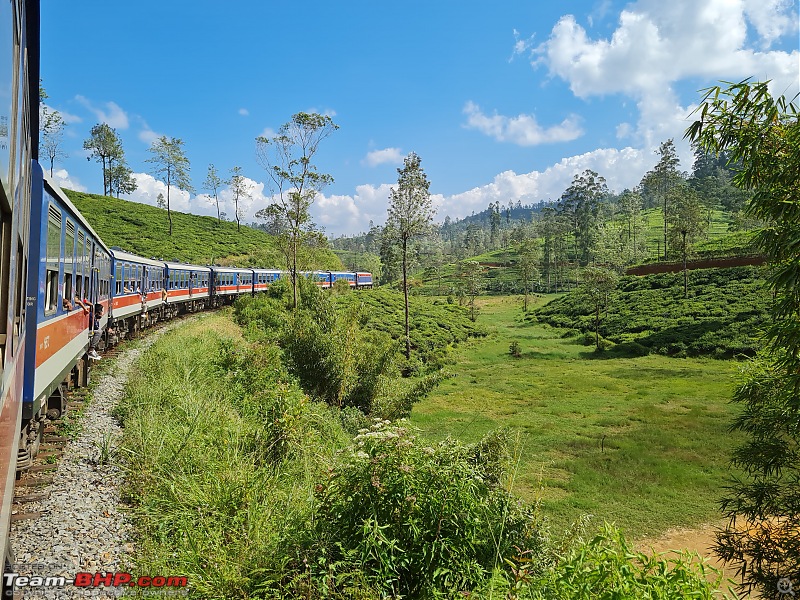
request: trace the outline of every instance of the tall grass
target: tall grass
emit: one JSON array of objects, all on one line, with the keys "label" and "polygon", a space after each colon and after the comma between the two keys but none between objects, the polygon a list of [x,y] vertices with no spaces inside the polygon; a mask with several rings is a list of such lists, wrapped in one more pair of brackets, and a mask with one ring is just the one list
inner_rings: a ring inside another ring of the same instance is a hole
[{"label": "tall grass", "polygon": [[180,574],[188,577],[190,598],[334,598],[534,598],[571,596],[571,590],[584,590],[584,597],[629,597],[616,592],[654,591],[637,597],[681,597],[684,590],[711,599],[711,589],[696,566],[685,564],[638,570],[618,536],[612,544],[588,545],[577,538],[563,544],[549,545],[545,520],[538,507],[518,500],[510,493],[515,457],[503,432],[491,434],[470,445],[447,439],[431,444],[417,438],[405,423],[376,422],[353,439],[343,433],[341,416],[325,403],[309,401],[283,367],[280,350],[268,343],[247,344],[226,314],[206,315],[161,339],[146,352],[117,412],[126,427],[121,451],[127,472],[127,494],[137,531],[135,569],[140,573]]},{"label": "tall grass", "polygon": [[250,597],[269,582],[282,579],[291,542],[288,538],[308,520],[314,485],[335,451],[346,443],[346,438],[323,404],[311,404],[287,376],[274,352],[247,353],[248,369],[244,368],[245,355],[235,348],[241,343],[222,315],[206,316],[159,341],[142,359],[138,369],[141,375],[131,382],[119,410],[125,429],[123,451],[128,471],[128,492],[138,530],[137,567],[144,573],[178,573],[188,576],[194,598]]}]

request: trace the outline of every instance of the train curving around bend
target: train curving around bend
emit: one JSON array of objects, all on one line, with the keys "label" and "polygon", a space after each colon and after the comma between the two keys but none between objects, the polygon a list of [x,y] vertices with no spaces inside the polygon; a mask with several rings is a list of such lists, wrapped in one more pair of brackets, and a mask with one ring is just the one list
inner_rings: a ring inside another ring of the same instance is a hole
[{"label": "train curving around bend", "polygon": [[[68,391],[88,384],[91,363],[101,357],[96,353],[153,324],[183,314],[231,303],[239,296],[264,291],[287,273],[272,269],[203,266],[150,259],[107,246],[71,202],[38,164],[39,0],[0,0],[0,202],[0,365],[2,369],[0,393],[0,544],[4,551],[4,572],[14,563],[9,533],[15,478],[32,465],[48,422],[60,418],[66,410]],[[304,273],[322,287],[331,287],[339,279],[356,289],[373,287],[371,273],[317,271]]]}]

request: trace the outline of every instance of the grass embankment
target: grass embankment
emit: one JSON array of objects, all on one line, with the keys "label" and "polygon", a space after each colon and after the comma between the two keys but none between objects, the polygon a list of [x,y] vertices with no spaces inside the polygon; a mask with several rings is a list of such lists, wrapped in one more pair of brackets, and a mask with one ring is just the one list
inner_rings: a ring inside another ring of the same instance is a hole
[{"label": "grass embankment", "polygon": [[305,521],[314,483],[324,478],[323,469],[329,465],[334,452],[348,442],[334,419],[325,418],[325,405],[311,404],[284,371],[273,347],[247,354],[246,368],[240,331],[225,313],[201,316],[160,340],[140,359],[138,376],[129,383],[126,396],[117,411],[124,425],[123,453],[128,471],[128,490],[138,531],[136,565],[142,573],[180,573],[189,577],[193,598],[251,597],[290,561],[293,544],[284,537],[296,530],[295,523]]},{"label": "grass embankment", "polygon": [[[219,222],[215,218],[172,211],[173,235],[168,235],[169,226],[166,210],[139,203],[104,196],[64,190],[70,199],[108,246],[116,246],[139,255],[167,260],[175,260],[205,265],[210,263],[240,266],[256,266],[266,268],[280,268],[286,263],[274,237],[264,232],[243,225],[238,232],[235,223],[223,221]],[[313,268],[341,269],[341,262],[332,251],[315,249],[310,259]]]},{"label": "grass embankment", "polygon": [[436,444],[418,439],[403,423],[376,422],[351,440],[342,432],[339,410],[305,397],[282,365],[281,352],[272,345],[248,343],[224,313],[205,315],[156,342],[139,362],[141,376],[131,382],[119,411],[125,426],[122,453],[126,460],[129,498],[138,535],[135,568],[139,573],[178,573],[188,577],[190,598],[362,598],[495,598],[587,600],[599,597],[654,598],[679,597],[718,598],[700,570],[680,558],[663,559],[633,554],[615,531],[606,529],[586,542],[579,537],[550,541],[537,507],[518,501],[510,493],[506,435],[488,435],[473,446],[451,439]]},{"label": "grass embankment", "polygon": [[[688,274],[688,298],[684,298],[683,273],[668,273],[656,275],[623,277],[607,301],[600,325],[600,335],[616,343],[627,343],[617,351],[645,353],[652,352],[676,356],[712,356],[718,358],[753,357],[761,347],[760,333],[768,322],[770,298],[766,288],[762,267],[735,267],[720,269],[701,269]],[[556,327],[573,328],[582,332],[594,332],[595,324],[594,310],[576,294],[567,294],[534,311],[533,318]]]},{"label": "grass embankment", "polygon": [[[492,328],[489,337],[464,344],[456,354],[456,364],[449,369],[457,376],[445,381],[414,409],[411,420],[433,440],[450,435],[469,442],[503,425],[524,433],[516,474],[516,491],[529,500],[542,495],[544,512],[558,531],[585,513],[593,514],[596,522],[613,521],[628,536],[654,535],[674,526],[688,526],[718,518],[717,503],[735,440],[727,431],[734,409],[729,405],[739,364],[711,359],[676,359],[653,355],[625,359],[596,353],[571,338],[562,338],[563,330],[522,321],[521,299],[500,297],[482,300],[480,321]],[[508,350],[512,341],[521,342],[522,358],[513,358]]]}]

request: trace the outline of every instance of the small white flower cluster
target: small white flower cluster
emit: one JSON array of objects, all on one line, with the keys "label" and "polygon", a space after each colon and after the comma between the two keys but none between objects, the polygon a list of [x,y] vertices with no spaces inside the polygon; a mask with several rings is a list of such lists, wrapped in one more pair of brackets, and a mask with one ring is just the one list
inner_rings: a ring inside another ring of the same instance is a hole
[{"label": "small white flower cluster", "polygon": [[[399,421],[394,423],[392,421],[384,419],[375,419],[375,421],[369,429],[365,428],[359,429],[358,435],[353,439],[358,448],[364,448],[366,441],[379,442],[403,438],[408,434],[408,428],[397,424],[405,422],[405,419]],[[402,445],[411,445],[411,440],[402,439],[398,442]],[[363,453],[359,451],[354,455],[360,458]]]}]

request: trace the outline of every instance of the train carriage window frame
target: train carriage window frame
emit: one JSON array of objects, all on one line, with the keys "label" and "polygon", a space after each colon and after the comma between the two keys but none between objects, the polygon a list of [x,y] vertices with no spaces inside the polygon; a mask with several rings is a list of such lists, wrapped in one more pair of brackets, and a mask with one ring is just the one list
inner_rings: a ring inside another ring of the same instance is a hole
[{"label": "train carriage window frame", "polygon": [[66,219],[66,226],[64,246],[63,267],[64,272],[63,279],[63,297],[71,303],[73,303],[73,291],[75,264],[75,248],[76,230],[75,225],[70,219]]},{"label": "train carriage window frame", "polygon": [[48,218],[44,240],[46,257],[45,278],[44,315],[55,315],[59,299],[59,266],[61,258],[62,218],[60,210],[52,204],[48,202]]},{"label": "train carriage window frame", "polygon": [[123,281],[123,269],[124,265],[119,261],[115,261],[115,295],[119,296],[122,295]]},{"label": "train carriage window frame", "polygon": [[[78,228],[76,236],[77,243],[76,258],[75,277],[74,294],[82,299],[84,298],[83,277],[83,272],[84,266],[83,255],[85,243],[85,233]],[[71,297],[69,301],[73,301]]]},{"label": "train carriage window frame", "polygon": [[[11,261],[11,249],[13,248],[12,231],[12,214],[10,210],[7,210],[3,190],[0,193],[3,197],[0,203],[0,289],[11,290],[10,283]],[[3,318],[0,321],[0,373],[2,373],[5,362],[5,351],[7,336],[7,319]],[[8,311],[8,302],[11,294],[0,294],[0,314],[5,315]]]}]

